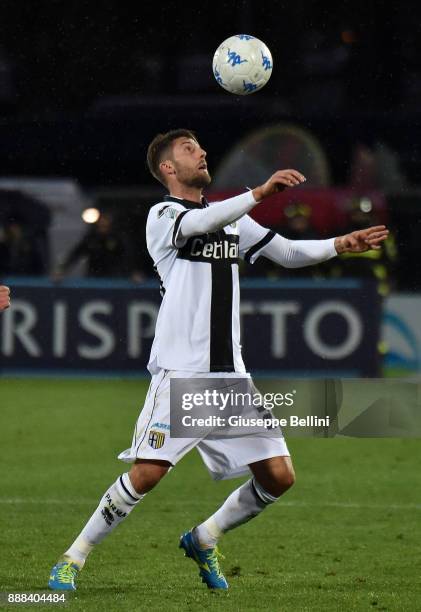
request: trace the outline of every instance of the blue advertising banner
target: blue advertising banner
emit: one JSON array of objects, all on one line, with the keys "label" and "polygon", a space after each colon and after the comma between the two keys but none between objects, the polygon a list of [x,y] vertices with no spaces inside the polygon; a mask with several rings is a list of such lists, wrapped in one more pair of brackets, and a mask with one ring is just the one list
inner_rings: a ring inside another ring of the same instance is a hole
[{"label": "blue advertising banner", "polygon": [[[22,372],[55,372],[141,375],[145,373],[161,299],[156,282],[137,285],[124,281],[69,280],[58,284],[32,279],[4,279],[13,291],[13,306],[0,316],[0,368],[3,373]],[[243,354],[247,369],[254,374],[287,374],[291,376],[376,376],[378,372],[378,346],[381,306],[374,284],[353,279],[337,281],[307,280],[269,281],[256,279],[243,281],[241,291]]]}]

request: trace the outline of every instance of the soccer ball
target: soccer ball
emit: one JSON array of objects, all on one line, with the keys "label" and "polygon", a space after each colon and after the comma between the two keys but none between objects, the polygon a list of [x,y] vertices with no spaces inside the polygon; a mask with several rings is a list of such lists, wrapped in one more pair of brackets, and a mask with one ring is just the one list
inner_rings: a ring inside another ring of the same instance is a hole
[{"label": "soccer ball", "polygon": [[273,63],[270,51],[264,43],[255,37],[244,34],[239,34],[226,39],[216,50],[213,60],[213,73],[219,85],[231,93],[238,95],[247,95],[261,89],[268,81],[272,72]]}]

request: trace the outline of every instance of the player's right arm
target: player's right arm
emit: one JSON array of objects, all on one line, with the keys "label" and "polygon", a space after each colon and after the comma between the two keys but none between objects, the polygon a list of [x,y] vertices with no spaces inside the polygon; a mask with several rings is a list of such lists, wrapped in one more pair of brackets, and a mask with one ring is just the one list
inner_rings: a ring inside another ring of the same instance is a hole
[{"label": "player's right arm", "polygon": [[185,239],[195,235],[200,235],[216,231],[241,218],[253,209],[263,199],[288,187],[293,187],[302,183],[306,180],[304,176],[295,170],[280,170],[271,176],[264,184],[238,196],[217,203],[207,208],[185,211],[178,222],[177,235],[177,246],[181,245]]},{"label": "player's right arm", "polygon": [[293,187],[307,181],[304,175],[297,171],[292,169],[287,170],[281,170],[276,172],[262,185],[253,189],[253,194],[256,201],[259,202],[268,197],[283,190],[288,187]]},{"label": "player's right arm", "polygon": [[6,309],[10,306],[10,289],[6,286],[1,285],[0,288],[0,311]]}]

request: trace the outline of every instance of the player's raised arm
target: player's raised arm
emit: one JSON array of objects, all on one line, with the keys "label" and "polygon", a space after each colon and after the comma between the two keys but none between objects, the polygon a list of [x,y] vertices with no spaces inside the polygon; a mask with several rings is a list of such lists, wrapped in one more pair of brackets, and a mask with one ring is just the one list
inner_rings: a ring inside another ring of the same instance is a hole
[{"label": "player's raised arm", "polygon": [[256,201],[259,202],[265,198],[281,191],[288,187],[294,187],[306,181],[305,176],[293,169],[288,169],[286,170],[280,170],[276,172],[262,185],[253,189],[253,194]]},{"label": "player's raised arm", "polygon": [[376,226],[362,230],[359,230],[343,236],[322,240],[289,240],[276,233],[261,250],[260,254],[281,265],[288,268],[295,268],[304,267],[321,263],[343,252],[363,252],[372,249],[381,249],[381,244],[387,237],[389,233],[385,226]]},{"label": "player's raised arm", "polygon": [[179,225],[179,229],[178,238],[180,239],[215,231],[241,218],[249,212],[263,199],[288,187],[293,187],[300,184],[306,180],[303,175],[295,170],[280,170],[273,175],[262,185],[250,191],[240,195],[217,203],[207,208],[188,211],[184,213]]},{"label": "player's raised arm", "polygon": [[387,239],[389,232],[385,225],[380,225],[378,226],[373,226],[362,230],[358,230],[342,236],[335,238],[335,248],[338,254],[345,252],[356,252],[354,253],[364,252],[371,249],[375,250],[379,250],[383,241]]},{"label": "player's raised arm", "polygon": [[0,311],[6,309],[10,306],[10,290],[7,286],[0,285]]}]

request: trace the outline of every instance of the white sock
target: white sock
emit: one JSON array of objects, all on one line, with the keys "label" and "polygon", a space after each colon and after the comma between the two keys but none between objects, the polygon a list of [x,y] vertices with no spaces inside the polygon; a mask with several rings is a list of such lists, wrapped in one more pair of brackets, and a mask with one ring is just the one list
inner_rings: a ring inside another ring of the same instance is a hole
[{"label": "white sock", "polygon": [[248,521],[260,513],[268,505],[274,502],[278,499],[270,494],[253,478],[234,491],[214,514],[193,530],[194,537],[199,546],[204,548],[216,546],[218,540],[222,534]]},{"label": "white sock", "polygon": [[95,545],[99,543],[124,520],[144,496],[137,493],[131,483],[128,473],[125,473],[108,489],[102,498],[97,508],[82,531],[70,547],[64,554],[64,557],[75,561],[81,566],[83,566],[88,555]]}]

